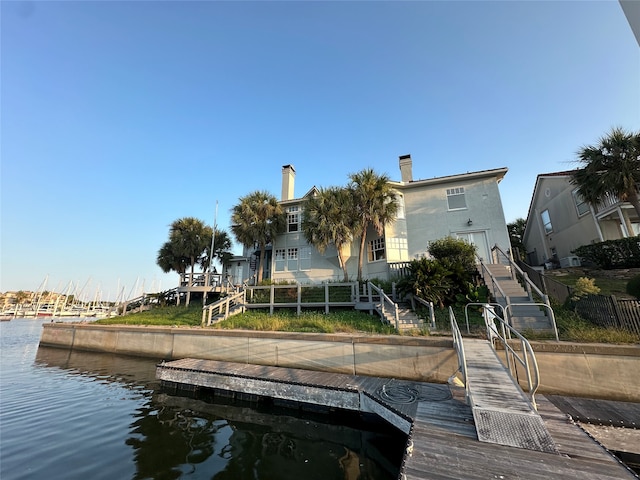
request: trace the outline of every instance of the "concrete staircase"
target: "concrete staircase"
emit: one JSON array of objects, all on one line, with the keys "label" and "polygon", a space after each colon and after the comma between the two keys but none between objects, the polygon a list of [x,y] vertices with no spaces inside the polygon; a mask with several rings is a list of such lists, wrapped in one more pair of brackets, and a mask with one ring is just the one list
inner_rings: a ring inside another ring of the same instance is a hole
[{"label": "concrete staircase", "polygon": [[[397,305],[398,317],[398,329],[400,332],[409,330],[422,328],[424,325],[424,320],[416,315],[414,311],[408,306],[399,302]],[[389,324],[394,327],[396,326],[394,313],[387,308],[383,313],[380,304],[376,304],[375,308],[381,316],[384,322]]]},{"label": "concrete staircase", "polygon": [[[530,299],[526,291],[518,281],[512,278],[511,271],[508,266],[501,264],[485,264],[486,268],[490,273],[503,292],[505,296],[495,292],[496,302],[506,308],[507,303],[514,304],[526,304],[524,305],[513,305],[510,309],[510,322],[511,326],[520,332],[527,330],[546,331],[553,332],[553,327],[552,322],[545,312]],[[489,287],[491,284],[491,279],[485,274],[485,282]]]}]

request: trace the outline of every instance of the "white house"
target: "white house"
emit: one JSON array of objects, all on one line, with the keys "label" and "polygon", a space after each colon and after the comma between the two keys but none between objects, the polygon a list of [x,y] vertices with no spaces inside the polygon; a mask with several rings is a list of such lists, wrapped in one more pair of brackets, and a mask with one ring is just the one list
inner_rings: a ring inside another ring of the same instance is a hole
[{"label": "white house", "polygon": [[[425,255],[430,241],[450,236],[464,239],[478,247],[478,255],[490,260],[490,247],[496,244],[506,251],[510,245],[498,184],[505,176],[507,168],[480,171],[423,180],[414,180],[412,174],[412,160],[410,154],[399,157],[401,180],[390,182],[396,192],[400,207],[395,221],[385,227],[382,237],[373,230],[368,231],[366,239],[367,251],[364,259],[363,278],[389,280],[398,262],[407,262]],[[287,229],[268,248],[263,277],[275,281],[293,281],[301,283],[312,283],[343,280],[343,273],[339,265],[336,248],[331,246],[322,254],[307,243],[301,231],[302,210],[306,198],[316,193],[315,187],[297,199],[294,194],[295,170],[291,164],[282,167],[282,189],[281,204],[287,213]],[[226,270],[235,284],[255,278],[259,253],[253,248],[245,248],[241,257],[235,257]],[[347,265],[350,278],[356,279],[359,242],[355,241],[350,247]]]}]

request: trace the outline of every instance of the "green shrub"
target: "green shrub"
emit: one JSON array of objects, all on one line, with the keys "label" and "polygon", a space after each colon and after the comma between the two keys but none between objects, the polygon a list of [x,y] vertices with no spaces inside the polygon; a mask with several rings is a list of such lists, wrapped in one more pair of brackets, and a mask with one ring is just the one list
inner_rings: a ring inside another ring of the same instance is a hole
[{"label": "green shrub", "polygon": [[614,240],[610,240],[593,244],[584,245],[571,252],[580,257],[583,261],[594,263],[603,269],[628,268],[640,267],[640,242],[638,236]]},{"label": "green shrub", "polygon": [[640,299],[640,275],[636,275],[629,280],[626,286],[626,292],[629,294],[634,296],[635,298]]},{"label": "green shrub", "polygon": [[480,296],[474,281],[476,270],[475,259],[476,247],[460,239],[447,237],[429,243],[428,251],[432,258],[425,258],[411,261],[409,265],[409,275],[398,282],[397,289],[401,297],[410,293],[441,307],[473,301]]}]

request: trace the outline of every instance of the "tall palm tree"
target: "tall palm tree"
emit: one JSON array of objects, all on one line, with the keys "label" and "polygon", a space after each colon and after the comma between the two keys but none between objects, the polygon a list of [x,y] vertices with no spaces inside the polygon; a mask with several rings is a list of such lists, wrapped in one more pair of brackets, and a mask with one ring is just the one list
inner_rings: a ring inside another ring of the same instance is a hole
[{"label": "tall palm tree", "polygon": [[638,195],[637,186],[640,181],[640,132],[628,132],[618,126],[612,129],[609,134],[601,138],[598,145],[591,145],[581,148],[578,153],[578,162],[584,166],[575,171],[571,180],[578,188],[578,192],[584,200],[594,206],[603,201],[607,194],[616,195],[620,200],[629,202],[640,218],[640,199]]},{"label": "tall palm tree", "polygon": [[[210,245],[213,232],[212,228],[197,218],[191,217],[184,217],[173,222],[170,227],[169,241],[172,250],[175,256],[187,258],[191,269],[191,278],[192,280],[196,262],[201,261],[201,258],[209,245]],[[191,279],[188,285],[191,286]]]},{"label": "tall palm tree", "polygon": [[339,264],[343,271],[345,283],[349,281],[344,248],[352,242],[354,229],[353,204],[353,197],[348,189],[337,187],[319,189],[318,194],[307,199],[303,209],[302,230],[306,240],[323,254],[328,244],[333,244],[337,249]]},{"label": "tall palm tree", "polygon": [[258,284],[262,281],[266,254],[266,247],[278,234],[283,232],[286,224],[286,219],[284,211],[274,196],[265,191],[257,191],[240,198],[240,203],[232,208],[231,220],[232,224],[231,229],[239,243],[248,248],[257,244],[260,251],[260,257],[257,280]]},{"label": "tall palm tree", "polygon": [[355,236],[360,236],[360,245],[358,261],[358,281],[362,282],[362,273],[367,231],[369,227],[373,227],[378,235],[383,235],[385,224],[395,220],[398,209],[398,202],[387,175],[379,175],[371,168],[349,175],[350,181],[349,186],[354,202],[355,227],[354,232]]}]

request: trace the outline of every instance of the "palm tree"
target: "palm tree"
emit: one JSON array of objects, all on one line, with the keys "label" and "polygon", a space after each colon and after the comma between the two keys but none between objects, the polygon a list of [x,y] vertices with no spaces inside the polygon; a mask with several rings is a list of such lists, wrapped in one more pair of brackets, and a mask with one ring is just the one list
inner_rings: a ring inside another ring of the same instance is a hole
[{"label": "palm tree", "polygon": [[259,284],[262,280],[267,246],[278,234],[283,232],[286,223],[285,213],[275,197],[265,191],[257,191],[240,198],[240,203],[232,208],[231,220],[232,224],[231,229],[239,243],[249,248],[257,244],[260,251],[260,257],[257,280]]},{"label": "palm tree", "polygon": [[157,265],[161,268],[164,273],[167,273],[171,271],[175,271],[179,274],[185,273],[188,263],[188,258],[176,254],[173,249],[171,242],[167,241],[162,246],[158,252],[156,260]]},{"label": "palm tree", "polygon": [[212,257],[220,260],[223,266],[230,259],[232,255],[229,251],[232,245],[230,237],[226,231],[215,228],[215,237],[213,243],[213,255],[211,255],[211,237],[209,237],[207,246],[205,250],[205,254],[201,257],[201,262],[200,264],[203,270],[207,270],[209,268]]},{"label": "palm tree", "polygon": [[362,281],[363,262],[367,231],[369,227],[373,227],[379,236],[383,234],[385,224],[395,220],[398,208],[398,202],[387,175],[379,175],[371,168],[349,175],[350,181],[349,188],[353,196],[354,206],[353,212],[355,223],[354,236],[360,236],[360,245],[358,261],[358,282]]},{"label": "palm tree", "polygon": [[302,230],[307,242],[323,253],[329,244],[333,244],[337,250],[339,263],[344,273],[344,282],[349,281],[344,248],[352,242],[354,229],[353,220],[353,197],[348,189],[337,187],[331,187],[324,189],[319,189],[318,194],[307,199],[303,209]]},{"label": "palm tree", "polygon": [[512,252],[517,259],[524,260],[526,257],[526,250],[523,243],[524,233],[526,226],[526,220],[523,218],[517,218],[514,222],[507,224],[507,230],[509,235]]},{"label": "palm tree", "polygon": [[[599,144],[586,146],[580,149],[578,153],[578,162],[584,166],[572,174],[572,183],[578,186],[578,194],[591,205],[595,206],[604,200],[608,194],[617,196],[620,200],[629,202],[640,218],[640,200],[637,189],[637,185],[640,181],[640,132],[628,132],[618,126],[612,129],[608,135],[601,138]],[[628,231],[632,231],[628,224]],[[629,223],[628,217],[625,223]]]},{"label": "palm tree", "polygon": [[[213,232],[212,228],[207,225],[199,219],[192,217],[184,217],[173,222],[170,227],[169,240],[170,255],[167,255],[164,260],[167,260],[172,267],[176,266],[180,267],[184,262],[191,266],[191,279],[193,278],[196,262],[200,261],[208,246],[210,245]],[[188,285],[191,286],[191,280]],[[184,268],[183,271],[178,273],[184,273]]]}]

